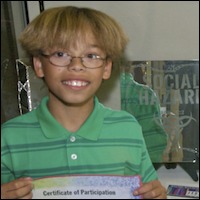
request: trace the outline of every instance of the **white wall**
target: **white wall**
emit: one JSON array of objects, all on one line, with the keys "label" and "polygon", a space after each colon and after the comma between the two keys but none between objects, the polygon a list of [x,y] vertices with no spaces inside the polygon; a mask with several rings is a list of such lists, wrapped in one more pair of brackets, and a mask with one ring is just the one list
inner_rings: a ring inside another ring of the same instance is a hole
[{"label": "white wall", "polygon": [[[59,6],[73,5],[78,6],[90,7],[101,10],[114,17],[122,26],[130,39],[130,42],[127,49],[127,55],[130,60],[182,60],[199,59],[199,1],[44,1],[44,5],[45,9],[52,7]],[[112,94],[107,98],[103,98],[105,104],[113,108],[120,109],[120,89],[119,78],[111,90]],[[39,14],[39,5],[38,1],[28,1],[29,15],[30,20]],[[112,85],[112,80],[108,83]],[[106,91],[100,93],[102,94],[106,93]]]},{"label": "white wall", "polygon": [[[195,59],[199,58],[199,1],[44,1],[45,9],[50,7],[71,5],[89,7],[101,10],[114,17],[122,26],[130,39],[130,43],[127,50],[128,55],[130,59],[139,60],[158,60],[181,59]],[[39,14],[38,1],[28,1],[30,18],[31,19]]]}]

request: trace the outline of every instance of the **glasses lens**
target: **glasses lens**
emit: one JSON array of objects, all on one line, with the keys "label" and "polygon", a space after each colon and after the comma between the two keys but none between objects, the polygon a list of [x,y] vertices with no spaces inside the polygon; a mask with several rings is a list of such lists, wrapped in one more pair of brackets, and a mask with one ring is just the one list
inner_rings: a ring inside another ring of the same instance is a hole
[{"label": "glasses lens", "polygon": [[64,67],[69,65],[71,61],[70,57],[68,56],[58,56],[52,55],[50,58],[50,62],[55,65],[58,66]]},{"label": "glasses lens", "polygon": [[97,68],[102,66],[103,64],[103,60],[98,58],[99,59],[92,59],[87,57],[83,57],[85,58],[82,58],[82,63],[85,67],[90,68]]}]

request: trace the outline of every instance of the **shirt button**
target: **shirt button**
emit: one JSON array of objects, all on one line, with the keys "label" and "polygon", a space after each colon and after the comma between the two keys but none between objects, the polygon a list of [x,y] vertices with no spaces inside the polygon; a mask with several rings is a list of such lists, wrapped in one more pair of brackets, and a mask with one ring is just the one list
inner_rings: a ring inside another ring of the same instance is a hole
[{"label": "shirt button", "polygon": [[77,159],[77,155],[76,154],[72,154],[71,157],[72,160],[76,160]]},{"label": "shirt button", "polygon": [[71,142],[74,142],[76,140],[75,136],[71,136],[70,139]]}]

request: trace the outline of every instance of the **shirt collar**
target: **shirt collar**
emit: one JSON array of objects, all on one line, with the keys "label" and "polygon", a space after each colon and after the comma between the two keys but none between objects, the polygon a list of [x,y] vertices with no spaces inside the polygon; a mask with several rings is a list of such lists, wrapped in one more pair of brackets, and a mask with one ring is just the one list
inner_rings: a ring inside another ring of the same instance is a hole
[{"label": "shirt collar", "polygon": [[[44,134],[47,138],[69,137],[72,133],[67,130],[60,124],[57,121],[49,111],[47,105],[48,100],[49,98],[48,97],[44,97],[41,102],[36,111],[39,122],[42,130]],[[94,108],[92,112],[86,120],[79,130],[72,134],[75,134],[83,138],[91,140],[97,140],[100,134],[103,125],[104,115],[104,111],[103,106],[98,100],[96,96],[94,99]]]}]

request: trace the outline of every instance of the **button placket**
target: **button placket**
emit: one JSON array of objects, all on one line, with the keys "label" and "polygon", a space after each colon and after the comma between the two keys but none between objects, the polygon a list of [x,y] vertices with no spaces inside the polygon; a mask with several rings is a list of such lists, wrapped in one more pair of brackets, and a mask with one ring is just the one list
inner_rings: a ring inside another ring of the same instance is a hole
[{"label": "button placket", "polygon": [[[71,160],[77,160],[78,157],[76,153],[72,152],[71,151],[71,156],[70,154]],[[76,137],[73,135],[71,135],[69,139],[70,142],[73,143],[76,141]]]}]

